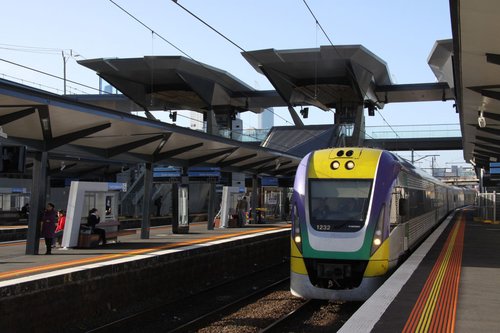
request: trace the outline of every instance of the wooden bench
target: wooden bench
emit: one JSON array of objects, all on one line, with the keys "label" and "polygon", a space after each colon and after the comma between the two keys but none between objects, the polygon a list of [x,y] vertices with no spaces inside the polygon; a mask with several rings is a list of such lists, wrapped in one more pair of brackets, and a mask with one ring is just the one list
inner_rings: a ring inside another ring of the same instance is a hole
[{"label": "wooden bench", "polygon": [[99,244],[99,236],[98,234],[94,234],[80,233],[79,236],[78,243],[78,247],[81,248],[90,248],[97,247]]},{"label": "wooden bench", "polygon": [[[93,248],[98,246],[100,240],[98,234],[79,233],[78,248]],[[106,232],[106,238],[107,242],[111,241],[118,242],[118,237],[121,236],[132,235],[137,233],[137,230],[130,229],[128,230],[121,230]]]},{"label": "wooden bench", "polygon": [[[137,230],[119,230],[120,225],[119,221],[108,219],[96,225],[96,228],[104,229],[105,233],[107,242],[111,241],[118,242],[118,236],[122,236],[136,234]],[[78,247],[86,248],[97,247],[99,244],[99,234],[90,234],[89,230],[81,231],[79,236]]]}]

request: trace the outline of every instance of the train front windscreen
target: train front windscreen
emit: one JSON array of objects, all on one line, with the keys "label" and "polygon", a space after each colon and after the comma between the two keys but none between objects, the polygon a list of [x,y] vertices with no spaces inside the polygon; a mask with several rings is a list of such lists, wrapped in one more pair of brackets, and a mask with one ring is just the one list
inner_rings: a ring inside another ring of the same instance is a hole
[{"label": "train front windscreen", "polygon": [[315,230],[322,231],[349,232],[355,232],[362,228],[367,214],[372,183],[372,180],[319,179],[309,179],[309,209],[310,223]]}]

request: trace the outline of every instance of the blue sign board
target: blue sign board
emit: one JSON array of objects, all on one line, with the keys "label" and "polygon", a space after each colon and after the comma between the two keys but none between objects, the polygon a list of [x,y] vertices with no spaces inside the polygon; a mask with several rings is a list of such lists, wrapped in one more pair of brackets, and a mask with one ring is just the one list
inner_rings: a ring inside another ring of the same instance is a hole
[{"label": "blue sign board", "polygon": [[275,177],[262,177],[261,181],[261,185],[264,186],[278,186],[278,179]]},{"label": "blue sign board", "polygon": [[490,165],[490,174],[500,174],[500,163],[498,162],[490,162],[489,167]]},{"label": "blue sign board", "polygon": [[127,183],[116,183],[108,182],[108,190],[113,191],[111,190],[116,190],[126,192],[127,190]]},{"label": "blue sign board", "polygon": [[181,177],[181,169],[176,167],[157,167],[153,169],[153,178],[172,178]]},{"label": "blue sign board", "polygon": [[192,167],[188,169],[188,176],[191,177],[212,177],[219,178],[221,175],[220,168],[218,167]]}]

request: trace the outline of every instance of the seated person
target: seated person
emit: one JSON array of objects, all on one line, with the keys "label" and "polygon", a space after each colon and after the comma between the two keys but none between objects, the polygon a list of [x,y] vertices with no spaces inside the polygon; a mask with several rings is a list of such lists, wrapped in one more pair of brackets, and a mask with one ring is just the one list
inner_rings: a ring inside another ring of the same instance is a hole
[{"label": "seated person", "polygon": [[29,216],[29,203],[26,203],[22,208],[21,210],[20,217],[23,218],[28,218]]},{"label": "seated person", "polygon": [[87,225],[91,228],[91,232],[100,236],[100,242],[101,240],[104,246],[106,243],[105,229],[96,228],[96,226],[100,221],[100,216],[98,215],[98,211],[96,208],[92,208],[89,212],[89,214],[87,220]]},{"label": "seated person", "polygon": [[58,222],[57,220],[57,225],[55,231],[56,244],[59,246],[61,245],[62,235],[63,237],[63,232],[65,224],[66,216],[64,210],[60,210],[57,212]]}]

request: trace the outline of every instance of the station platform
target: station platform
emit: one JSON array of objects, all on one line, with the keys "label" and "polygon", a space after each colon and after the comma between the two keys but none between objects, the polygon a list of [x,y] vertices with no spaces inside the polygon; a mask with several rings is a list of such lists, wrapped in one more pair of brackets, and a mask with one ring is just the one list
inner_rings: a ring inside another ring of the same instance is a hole
[{"label": "station platform", "polygon": [[[52,249],[52,255],[45,255],[45,244],[43,239],[40,240],[39,249],[39,255],[25,255],[26,242],[24,240],[0,243],[0,287],[11,284],[8,280],[24,277],[25,280],[40,273],[51,272],[73,267],[79,269],[86,264],[103,263],[125,257],[129,258],[168,249],[174,249],[244,236],[256,235],[275,230],[289,229],[290,225],[286,223],[247,225],[241,228],[217,228],[208,231],[206,222],[191,223],[189,233],[183,234],[174,234],[170,225],[150,228],[150,239],[140,239],[140,228],[136,234],[120,236],[117,243],[110,243],[93,248],[73,248],[67,249],[58,247]],[[2,227],[13,230],[17,227]],[[26,227],[20,226],[21,229]]]},{"label": "station platform", "polygon": [[[56,331],[73,332],[85,332],[98,326],[161,304],[183,298],[187,294],[195,293],[244,275],[282,263],[288,254],[290,224],[285,223],[246,225],[240,228],[218,228],[208,231],[206,222],[190,223],[189,234],[174,234],[169,226],[151,227],[149,239],[140,239],[140,231],[132,235],[118,236],[118,242],[90,249],[73,248],[69,249],[54,248],[51,255],[25,255],[26,241],[0,242],[0,332],[54,332],[54,322],[46,319],[64,311],[64,321],[58,321]],[[45,244],[41,239],[39,253],[45,253]],[[30,321],[25,320],[26,311],[30,311]]]},{"label": "station platform", "polygon": [[443,222],[426,240],[357,311],[343,326],[339,332],[496,332],[500,331],[500,228],[499,224],[489,224],[474,220],[472,208],[465,208],[457,211]]}]

